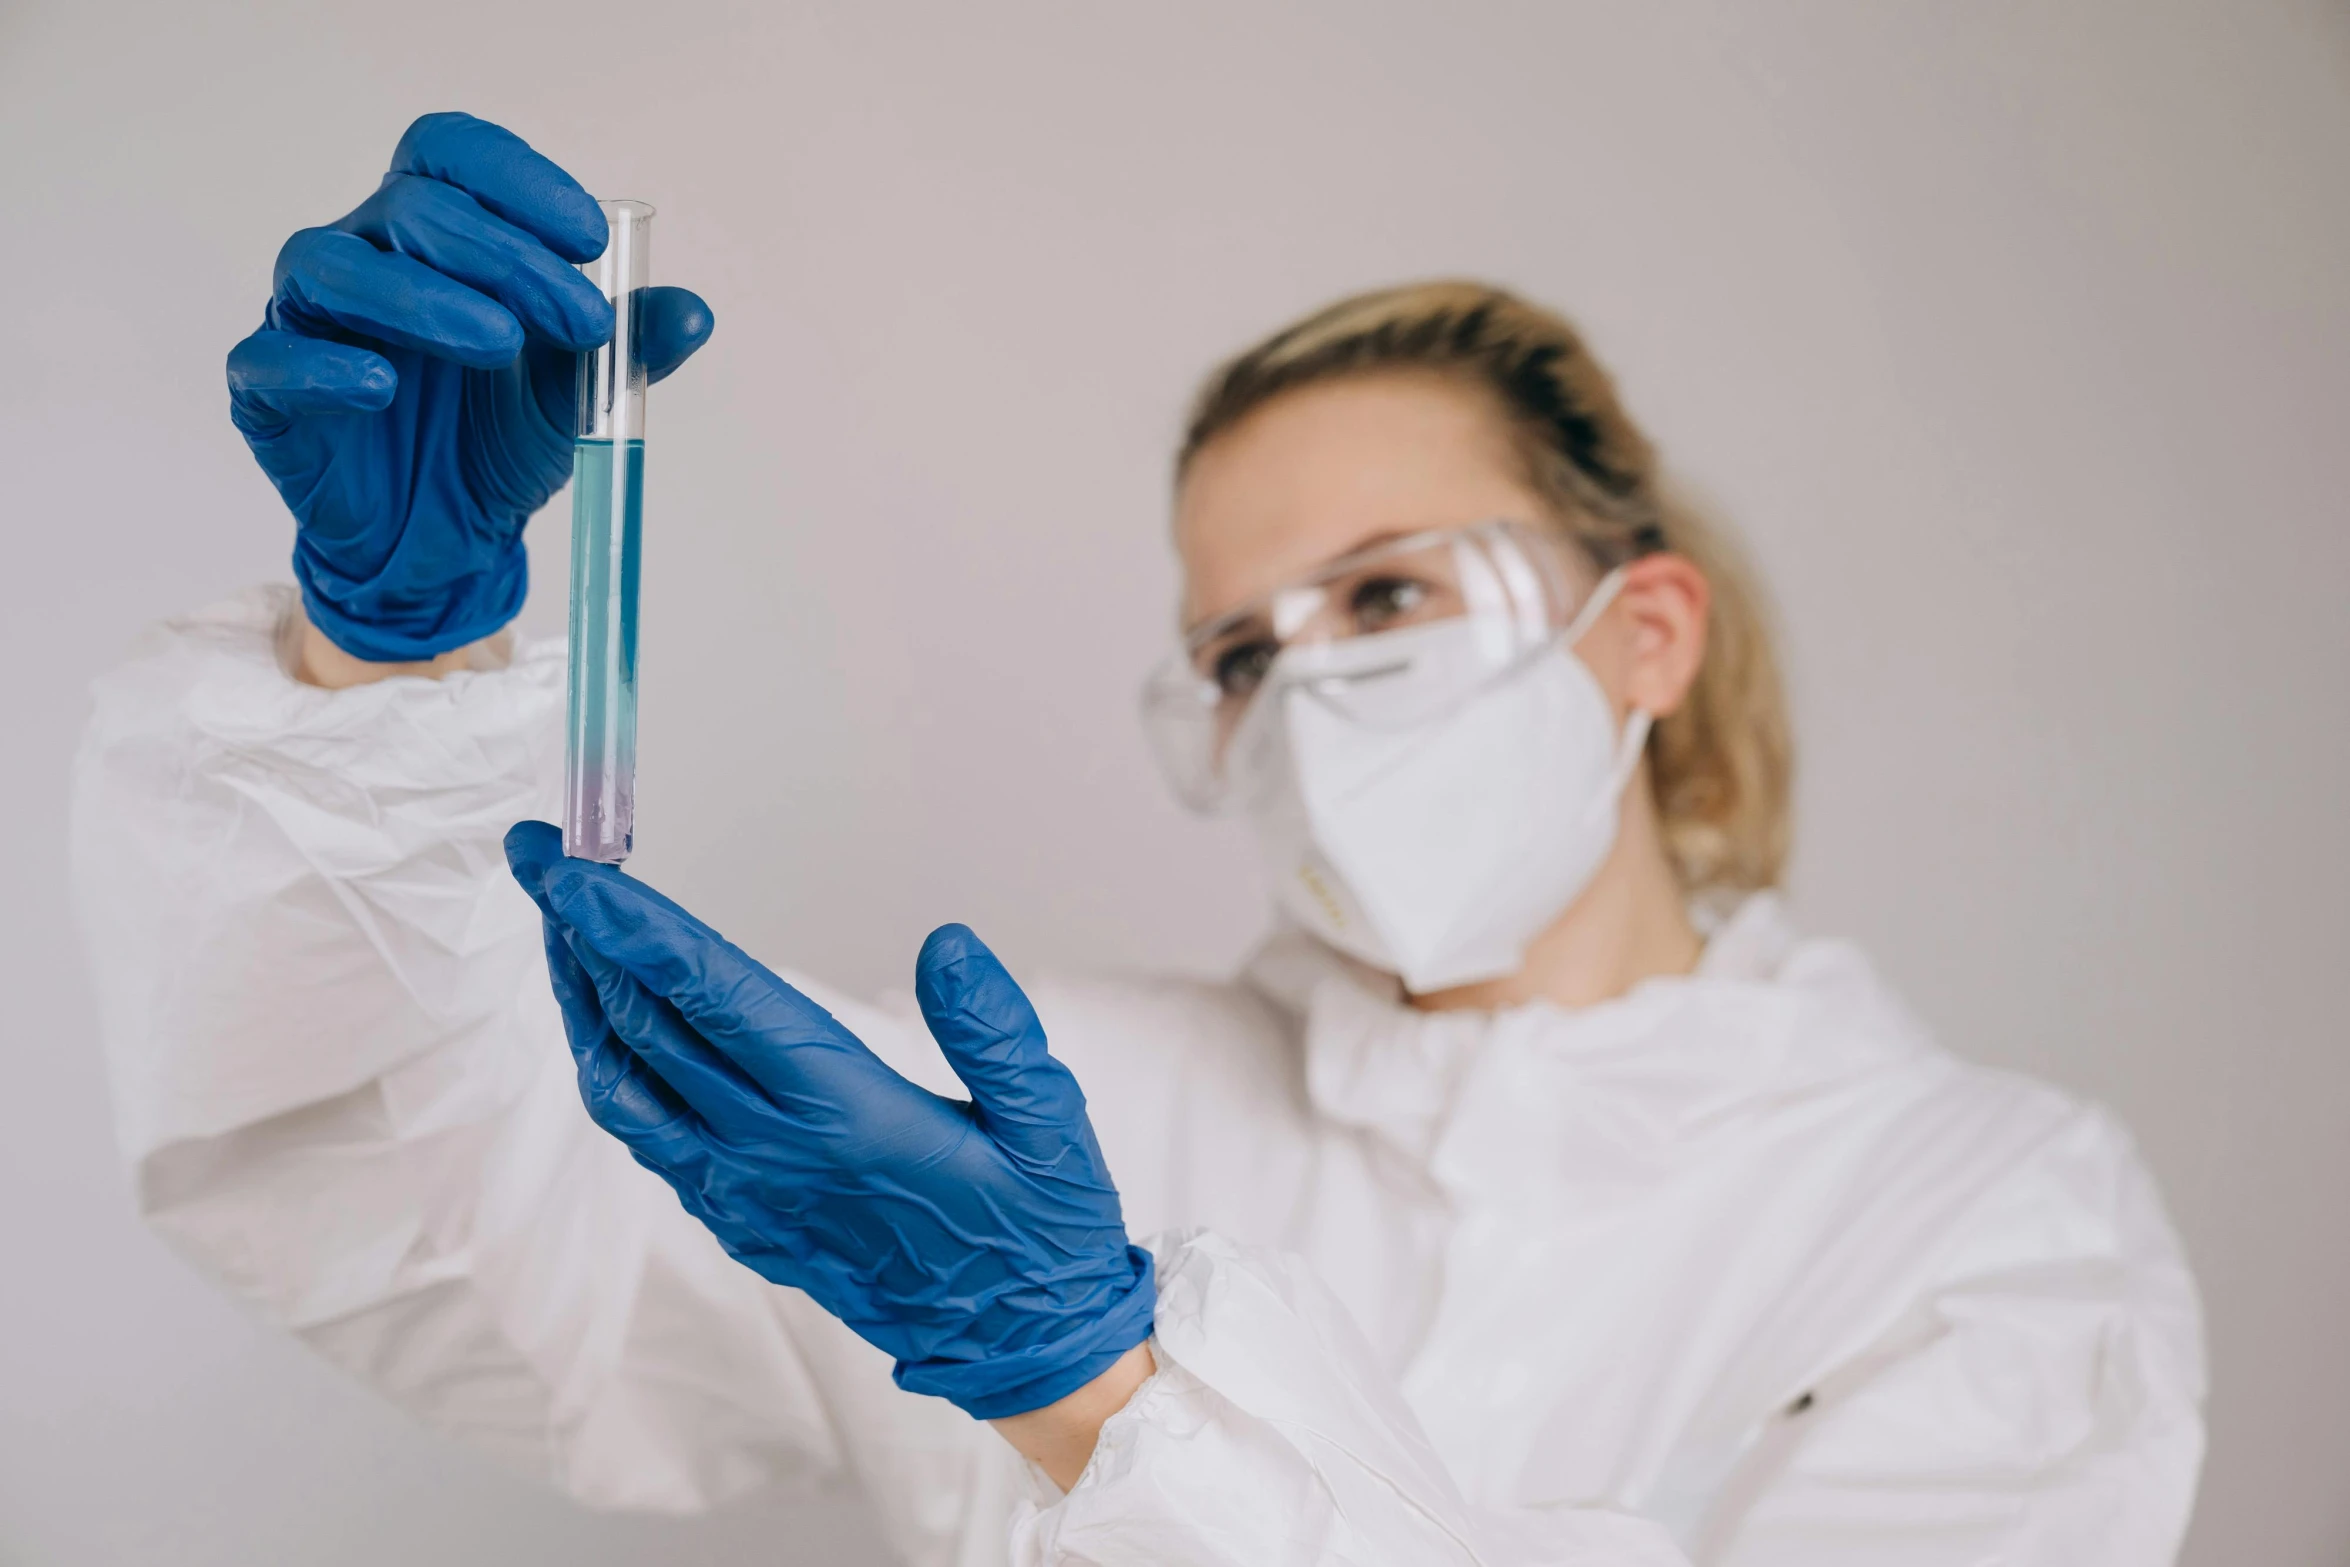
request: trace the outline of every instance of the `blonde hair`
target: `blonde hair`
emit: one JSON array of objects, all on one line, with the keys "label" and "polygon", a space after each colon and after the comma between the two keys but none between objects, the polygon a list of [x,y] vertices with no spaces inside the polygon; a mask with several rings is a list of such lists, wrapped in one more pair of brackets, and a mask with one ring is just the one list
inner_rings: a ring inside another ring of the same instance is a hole
[{"label": "blonde hair", "polygon": [[1639,556],[1668,550],[1693,562],[1712,586],[1706,652],[1685,702],[1653,726],[1646,753],[1664,844],[1685,889],[1694,897],[1766,888],[1780,881],[1789,847],[1792,754],[1783,690],[1764,599],[1754,575],[1732,540],[1664,482],[1653,447],[1622,407],[1611,379],[1566,319],[1494,287],[1473,282],[1441,281],[1402,286],[1342,300],[1276,333],[1211,374],[1195,401],[1176,463],[1178,482],[1202,447],[1284,392],[1343,377],[1416,369],[1453,376],[1494,396],[1507,415],[1534,488],[1552,505],[1556,521],[1603,572]]}]

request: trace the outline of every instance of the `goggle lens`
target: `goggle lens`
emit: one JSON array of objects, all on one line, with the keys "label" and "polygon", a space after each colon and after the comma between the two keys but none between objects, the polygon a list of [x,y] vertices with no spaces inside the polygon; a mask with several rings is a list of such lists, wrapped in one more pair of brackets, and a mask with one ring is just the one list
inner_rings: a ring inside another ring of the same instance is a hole
[{"label": "goggle lens", "polygon": [[1264,748],[1243,739],[1281,691],[1303,691],[1365,723],[1406,728],[1451,710],[1546,646],[1571,620],[1572,548],[1555,533],[1507,520],[1407,536],[1357,551],[1191,630],[1145,686],[1142,712],[1155,752],[1177,795],[1196,810],[1217,811],[1252,793]]}]

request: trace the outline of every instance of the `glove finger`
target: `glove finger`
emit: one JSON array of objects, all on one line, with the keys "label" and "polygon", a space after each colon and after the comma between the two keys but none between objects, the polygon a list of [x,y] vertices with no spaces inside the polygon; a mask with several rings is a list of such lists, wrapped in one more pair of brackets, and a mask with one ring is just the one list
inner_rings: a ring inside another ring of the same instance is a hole
[{"label": "glove finger", "polygon": [[389,407],[400,388],[400,372],[382,355],[350,343],[336,343],[264,327],[228,351],[228,391],[241,428],[249,435],[266,433],[250,422],[249,415],[278,415],[277,423],[306,414],[378,413]]},{"label": "glove finger", "polygon": [[777,1142],[796,1130],[788,1116],[770,1100],[760,1085],[691,1028],[667,1002],[651,994],[626,971],[566,924],[551,921],[600,1003],[601,1013],[620,1042],[675,1092],[677,1098],[721,1138],[738,1145]]},{"label": "glove finger", "polygon": [[544,883],[549,870],[564,859],[560,829],[550,823],[527,819],[514,824],[504,837],[503,848],[511,873],[521,888],[548,918],[555,917],[546,895]]},{"label": "glove finger", "polygon": [[376,246],[414,259],[500,303],[531,333],[574,352],[607,341],[614,330],[612,305],[584,275],[532,235],[492,213],[465,191],[429,178],[393,174],[373,196],[335,226]]},{"label": "glove finger", "polygon": [[[548,928],[549,961],[559,1000],[563,1000],[566,974],[587,994],[583,1003],[619,1047],[638,1060],[674,1098],[674,1102],[732,1138],[772,1135],[779,1117],[755,1085],[679,1018],[674,1009],[652,994],[569,925],[549,891],[549,880],[577,863],[562,856],[560,831],[547,822],[523,821],[510,829],[504,840],[508,863],[517,881],[540,907]],[[567,1023],[573,1008],[566,1000]]]},{"label": "glove finger", "polygon": [[682,1130],[699,1124],[687,1102],[665,1081],[651,1064],[630,1049],[604,1010],[596,984],[570,948],[559,921],[543,921],[549,973],[575,1061],[581,1098],[594,1122],[642,1153],[649,1147],[665,1147]]},{"label": "glove finger", "polygon": [[831,1014],[670,900],[613,867],[568,859],[549,869],[545,883],[549,907],[587,944],[619,966],[653,995],[668,1002],[691,1029],[762,1086],[768,1097],[798,1117],[838,1116],[841,1107],[892,1092],[919,1092],[877,1058]]},{"label": "glove finger", "polygon": [[689,290],[673,287],[648,287],[639,306],[642,350],[650,382],[660,382],[708,341],[714,329],[714,316],[706,302]]},{"label": "glove finger", "polygon": [[1028,998],[989,948],[966,926],[951,923],[930,934],[916,963],[916,993],[926,1022],[952,1068],[970,1091],[984,1129],[998,1142],[1029,1160],[1050,1164],[1067,1152],[1088,1145],[1084,1095],[1071,1072],[1049,1054],[1044,1030]]},{"label": "glove finger", "polygon": [[575,1059],[582,1102],[593,1122],[628,1149],[635,1161],[668,1181],[690,1212],[702,1213],[701,1199],[714,1144],[707,1126],[646,1061],[637,1055],[605,1021],[593,983],[568,944],[558,921],[543,921],[549,969]]},{"label": "glove finger", "polygon": [[598,1124],[635,1147],[635,1139],[674,1130],[678,1121],[691,1119],[691,1110],[649,1065],[628,1049],[607,1016],[597,987],[568,944],[562,924],[547,908],[544,890],[545,871],[562,858],[560,832],[547,822],[523,821],[509,830],[504,845],[509,867],[519,886],[540,908],[550,980],[578,1068],[583,1101]]},{"label": "glove finger", "polygon": [[298,231],[279,253],[269,324],[309,336],[345,332],[475,368],[495,368],[510,363],[523,346],[526,334],[514,315],[496,301],[410,257],[383,252],[355,234],[321,228]]},{"label": "glove finger", "polygon": [[601,254],[607,241],[607,222],[592,196],[567,172],[501,126],[459,111],[424,115],[410,125],[393,153],[389,172],[424,176],[466,191],[486,209],[533,236],[569,262],[585,262]]}]

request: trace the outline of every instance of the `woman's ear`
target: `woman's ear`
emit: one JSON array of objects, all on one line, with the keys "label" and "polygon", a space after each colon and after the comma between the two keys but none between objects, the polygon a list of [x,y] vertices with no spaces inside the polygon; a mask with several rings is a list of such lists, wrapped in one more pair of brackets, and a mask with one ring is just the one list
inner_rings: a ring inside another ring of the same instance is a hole
[{"label": "woman's ear", "polygon": [[1704,573],[1685,556],[1660,552],[1628,563],[1617,598],[1603,619],[1618,622],[1614,651],[1619,682],[1609,682],[1621,702],[1662,718],[1678,710],[1694,681],[1706,649],[1711,590]]}]

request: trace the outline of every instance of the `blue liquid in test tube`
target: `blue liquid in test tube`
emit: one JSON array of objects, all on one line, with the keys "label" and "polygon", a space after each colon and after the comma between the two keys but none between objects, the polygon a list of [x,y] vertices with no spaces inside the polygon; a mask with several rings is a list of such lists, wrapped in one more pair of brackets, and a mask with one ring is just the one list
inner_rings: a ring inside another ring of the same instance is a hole
[{"label": "blue liquid in test tube", "polygon": [[644,459],[644,408],[647,379],[639,335],[641,298],[649,275],[649,226],[654,209],[638,201],[602,202],[611,235],[604,254],[580,268],[612,300],[617,324],[612,342],[580,355],[573,481],[564,853],[573,857],[616,864],[633,848],[638,634]]},{"label": "blue liquid in test tube", "polygon": [[580,440],[574,450],[565,853],[612,863],[627,857],[633,842],[636,707],[636,663],[644,452],[643,441]]}]

